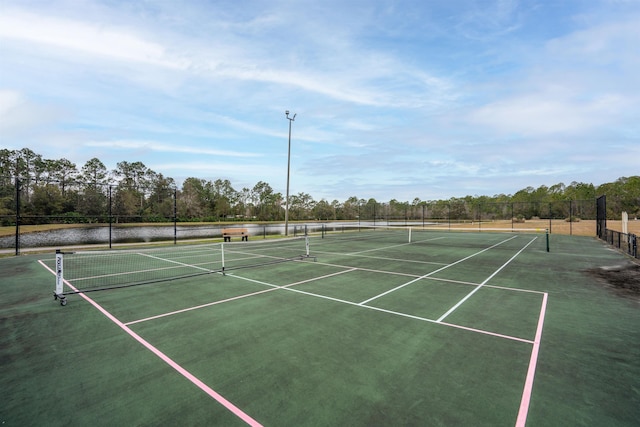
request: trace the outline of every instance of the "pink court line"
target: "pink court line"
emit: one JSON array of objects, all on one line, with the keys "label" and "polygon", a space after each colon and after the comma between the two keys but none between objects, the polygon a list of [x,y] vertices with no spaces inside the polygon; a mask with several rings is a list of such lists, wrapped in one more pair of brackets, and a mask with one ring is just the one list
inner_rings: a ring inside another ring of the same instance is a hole
[{"label": "pink court line", "polygon": [[[257,427],[262,425],[225,398],[200,380],[184,368],[178,364],[154,346],[133,331],[127,326],[116,318],[100,305],[85,294],[81,292],[67,281],[65,279],[65,284],[75,291],[83,298],[133,338],[183,376],[239,418],[249,425]],[[38,262],[55,276],[55,272],[41,261]]]},{"label": "pink court line", "polygon": [[531,355],[530,362],[524,388],[518,415],[515,427],[524,427],[526,423],[533,387],[534,378],[536,369],[543,328],[548,296],[548,293],[544,293],[536,334]]}]

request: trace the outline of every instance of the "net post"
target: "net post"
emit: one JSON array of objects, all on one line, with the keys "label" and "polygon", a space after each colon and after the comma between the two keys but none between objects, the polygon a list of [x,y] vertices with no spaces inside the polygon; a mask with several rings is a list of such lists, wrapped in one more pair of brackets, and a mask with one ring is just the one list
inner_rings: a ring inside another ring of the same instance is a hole
[{"label": "net post", "polygon": [[64,284],[63,261],[63,254],[60,249],[56,249],[55,264],[56,262],[56,282],[54,296],[55,300],[59,299],[62,306],[66,305],[66,299],[63,294],[64,290]]},{"label": "net post", "polygon": [[408,234],[408,243],[411,243],[412,241],[412,227],[409,227]]},{"label": "net post", "polygon": [[307,235],[305,235],[305,241],[306,257],[308,258],[310,257],[309,240],[309,236]]},{"label": "net post", "polygon": [[225,264],[224,247],[224,243],[225,242],[221,243],[221,255],[222,271],[223,277],[225,274]]},{"label": "net post", "polygon": [[545,230],[546,238],[546,251],[549,252],[550,252],[549,239],[549,229],[547,229]]}]

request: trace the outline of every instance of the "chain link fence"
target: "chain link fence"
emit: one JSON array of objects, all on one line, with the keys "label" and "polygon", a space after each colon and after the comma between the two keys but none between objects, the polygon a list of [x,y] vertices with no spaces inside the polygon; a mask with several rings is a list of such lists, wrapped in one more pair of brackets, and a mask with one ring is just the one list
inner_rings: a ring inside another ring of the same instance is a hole
[{"label": "chain link fence", "polygon": [[[0,177],[0,250],[14,250],[17,256],[22,248],[32,248],[51,245],[100,244],[111,247],[112,243],[183,240],[220,237],[223,224],[234,221],[244,227],[251,227],[254,235],[280,234],[279,222],[284,218],[284,206],[273,206],[272,223],[259,225],[260,219],[246,207],[239,208],[228,201],[204,200],[212,213],[214,206],[217,213],[214,218],[202,212],[202,200],[193,200],[193,194],[167,187],[143,190],[106,184],[21,181],[14,178]],[[541,228],[553,233],[589,235],[604,237],[606,218],[613,215],[595,200],[569,200],[530,202],[482,202],[474,198],[427,202],[417,201],[412,204],[393,201],[386,203],[361,200],[336,206],[325,204],[322,214],[311,205],[305,212],[297,211],[289,217],[298,221],[292,227],[302,227],[301,223],[329,221],[343,221],[355,223],[453,227],[463,226],[481,231],[485,228]],[[253,212],[260,212],[260,206],[252,206]],[[43,239],[47,233],[52,239]],[[615,236],[607,239],[617,241]]]}]

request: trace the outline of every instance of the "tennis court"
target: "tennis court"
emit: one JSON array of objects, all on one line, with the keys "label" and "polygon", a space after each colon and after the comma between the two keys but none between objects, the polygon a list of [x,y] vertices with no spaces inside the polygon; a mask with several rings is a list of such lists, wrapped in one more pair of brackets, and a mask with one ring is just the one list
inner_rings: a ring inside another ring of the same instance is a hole
[{"label": "tennis court", "polygon": [[[8,300],[3,311],[3,360],[7,361],[2,385],[11,395],[1,403],[3,424],[82,425],[101,420],[108,424],[153,425],[170,422],[183,425],[350,426],[403,425],[635,425],[640,417],[640,310],[636,301],[616,295],[586,273],[591,268],[623,262],[625,257],[591,238],[548,235],[535,230],[464,232],[383,228],[335,230],[300,238],[59,254],[0,260],[8,268],[12,263],[21,264],[15,275],[31,277],[29,283],[7,280]],[[53,300],[57,274],[64,287],[57,297],[65,307]]]}]

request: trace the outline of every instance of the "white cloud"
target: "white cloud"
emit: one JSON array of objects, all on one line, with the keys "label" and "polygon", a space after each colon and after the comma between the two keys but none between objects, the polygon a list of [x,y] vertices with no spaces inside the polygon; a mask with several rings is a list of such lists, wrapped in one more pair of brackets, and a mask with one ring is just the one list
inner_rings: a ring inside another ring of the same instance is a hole
[{"label": "white cloud", "polygon": [[632,14],[614,22],[604,22],[576,31],[565,36],[553,39],[548,42],[547,47],[550,53],[555,55],[557,60],[587,62],[595,65],[610,62],[625,64],[640,64],[640,55],[637,50],[640,43],[640,25],[638,25],[640,14]]},{"label": "white cloud", "polygon": [[27,99],[24,94],[14,90],[0,90],[0,133],[4,138],[13,137],[18,137],[35,132],[34,130],[50,124],[63,115],[62,111],[47,105],[37,104]]},{"label": "white cloud", "polygon": [[47,45],[56,47],[58,51],[66,55],[76,55],[75,51],[79,51],[88,56],[102,56],[117,60],[145,63],[163,67],[183,69],[187,67],[189,63],[169,57],[163,46],[143,39],[127,30],[89,22],[83,22],[62,18],[11,10],[5,10],[0,16],[0,38],[21,40],[41,45]]},{"label": "white cloud", "polygon": [[[320,49],[318,53],[319,64],[309,66],[291,61],[284,49],[281,53],[276,46],[262,41],[259,33],[242,39],[232,32],[234,27],[216,26],[221,32],[208,43],[164,30],[156,36],[157,40],[150,40],[131,28],[118,27],[100,21],[78,20],[8,9],[0,17],[0,38],[30,43],[44,48],[69,61],[91,65],[94,58],[126,63],[157,67],[178,72],[185,78],[190,75],[208,80],[223,79],[268,83],[296,88],[322,95],[335,100],[364,105],[382,107],[416,107],[427,101],[433,104],[446,97],[451,85],[445,79],[408,66],[390,55],[361,50],[341,41],[337,51],[334,44],[317,44],[309,49]],[[153,73],[135,71],[123,67],[120,72],[132,80],[158,79]],[[98,73],[107,68],[104,63],[94,63]],[[281,22],[281,18],[273,17],[265,23]],[[233,40],[233,46],[223,43],[225,39]],[[170,86],[170,78],[164,78],[160,80]],[[140,78],[138,74],[152,76]]]},{"label": "white cloud", "polygon": [[84,144],[89,147],[103,147],[112,149],[129,150],[145,150],[158,152],[175,153],[182,153],[202,155],[233,157],[257,157],[261,156],[260,154],[248,152],[211,149],[199,147],[189,146],[184,144],[178,145],[173,145],[151,141],[119,140],[112,141],[94,141]]},{"label": "white cloud", "polygon": [[619,134],[633,118],[628,113],[640,108],[640,75],[637,71],[640,67],[640,37],[639,14],[613,22],[609,21],[589,25],[551,40],[540,48],[529,53],[527,60],[528,67],[523,67],[518,75],[512,75],[501,87],[497,87],[495,99],[475,108],[469,115],[470,123],[488,127],[499,132],[518,136],[563,135],[589,135],[596,131]]},{"label": "white cloud", "polygon": [[571,96],[559,90],[546,91],[542,93],[527,94],[497,101],[481,107],[470,114],[469,118],[472,123],[488,126],[501,132],[530,136],[562,133],[575,134],[588,134],[596,128],[613,124],[619,113],[624,110],[628,103],[624,98],[616,94],[605,95],[591,99],[580,99],[578,95]]}]

